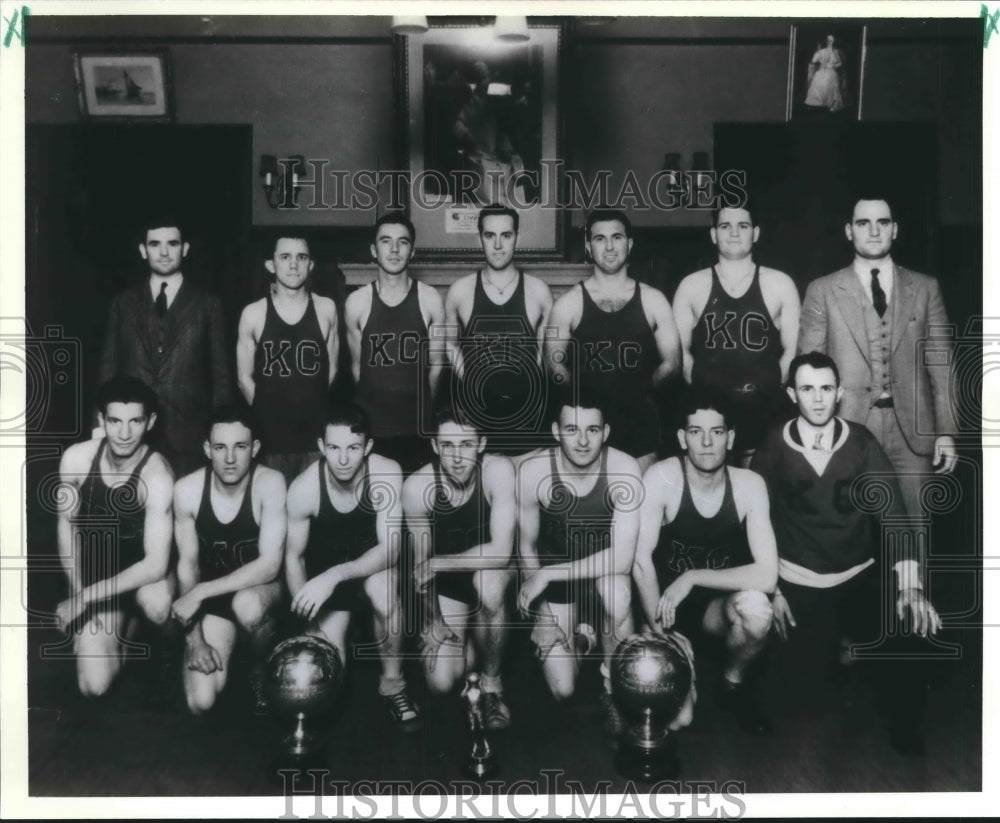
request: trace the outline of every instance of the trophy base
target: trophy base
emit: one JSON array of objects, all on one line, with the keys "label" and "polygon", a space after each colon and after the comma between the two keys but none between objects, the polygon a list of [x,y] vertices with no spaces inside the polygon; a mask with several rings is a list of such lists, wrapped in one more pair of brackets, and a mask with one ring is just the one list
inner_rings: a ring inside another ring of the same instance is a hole
[{"label": "trophy base", "polygon": [[674,778],[680,775],[681,767],[676,740],[672,735],[667,735],[659,740],[655,746],[637,745],[626,733],[620,742],[615,761],[616,770],[624,777],[645,782],[651,782]]},{"label": "trophy base", "polygon": [[497,764],[493,758],[479,758],[469,757],[463,766],[462,773],[466,776],[475,780],[484,780],[496,774],[498,770]]}]

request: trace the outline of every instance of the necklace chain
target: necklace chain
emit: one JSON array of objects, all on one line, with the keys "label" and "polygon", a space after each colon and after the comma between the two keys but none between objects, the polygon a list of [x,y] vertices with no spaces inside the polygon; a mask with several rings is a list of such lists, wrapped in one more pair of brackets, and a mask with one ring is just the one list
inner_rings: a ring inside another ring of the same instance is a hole
[{"label": "necklace chain", "polygon": [[492,279],[489,273],[485,272],[484,273],[486,281],[498,291],[501,296],[505,295],[506,290],[510,288],[517,280],[518,276],[516,271],[510,280],[502,287],[495,283]]}]

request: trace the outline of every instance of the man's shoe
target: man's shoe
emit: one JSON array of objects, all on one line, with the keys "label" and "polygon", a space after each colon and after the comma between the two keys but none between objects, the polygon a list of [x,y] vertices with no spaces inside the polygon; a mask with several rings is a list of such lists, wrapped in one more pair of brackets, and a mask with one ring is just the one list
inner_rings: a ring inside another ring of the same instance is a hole
[{"label": "man's shoe", "polygon": [[617,751],[619,739],[628,727],[625,720],[611,693],[604,691],[601,695],[600,700],[604,713],[604,734],[611,748]]},{"label": "man's shoe", "polygon": [[503,730],[509,727],[511,722],[510,710],[504,702],[501,693],[483,692],[482,698],[483,714],[486,729],[492,731]]},{"label": "man's shoe", "polygon": [[419,711],[405,689],[395,694],[382,696],[390,717],[398,728],[406,733],[418,730],[422,724],[422,719]]},{"label": "man's shoe", "polygon": [[719,694],[719,706],[734,716],[739,726],[747,733],[756,736],[767,736],[773,734],[773,725],[756,701],[751,688],[745,683],[735,684],[725,681],[722,685]]}]

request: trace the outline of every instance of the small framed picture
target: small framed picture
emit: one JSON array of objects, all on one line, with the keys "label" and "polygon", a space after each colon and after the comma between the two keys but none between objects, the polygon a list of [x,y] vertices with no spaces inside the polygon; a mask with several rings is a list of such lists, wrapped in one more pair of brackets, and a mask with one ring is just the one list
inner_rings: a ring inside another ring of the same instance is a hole
[{"label": "small framed picture", "polygon": [[168,55],[166,51],[145,51],[141,52],[77,52],[75,56],[78,94],[83,117],[100,119],[168,121],[172,119],[171,86]]},{"label": "small framed picture", "polygon": [[862,25],[844,25],[843,21],[815,21],[791,27],[786,98],[786,121],[820,117],[857,120],[861,119],[867,40],[867,27]]}]

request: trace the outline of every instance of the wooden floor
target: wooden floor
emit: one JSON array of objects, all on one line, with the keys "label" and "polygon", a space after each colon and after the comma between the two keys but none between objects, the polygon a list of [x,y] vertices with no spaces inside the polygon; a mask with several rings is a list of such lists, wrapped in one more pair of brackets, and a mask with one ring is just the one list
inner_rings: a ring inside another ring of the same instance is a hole
[{"label": "wooden floor", "polygon": [[[855,677],[838,686],[814,671],[789,672],[772,667],[762,675],[766,703],[777,728],[773,738],[751,739],[715,704],[714,687],[718,672],[711,654],[699,656],[699,699],[695,723],[679,735],[684,781],[741,782],[747,792],[813,792],[978,791],[981,786],[981,631],[946,632],[943,639],[962,645],[961,659],[935,665],[929,689],[926,758],[903,757],[890,749],[865,680]],[[272,718],[252,716],[243,667],[234,665],[233,679],[218,710],[205,717],[190,717],[179,698],[170,706],[149,706],[149,679],[144,660],[129,665],[108,698],[93,703],[76,696],[73,660],[41,659],[40,645],[59,640],[54,629],[37,628],[29,630],[29,793],[38,796],[134,796],[275,795],[283,792],[274,761],[279,730]],[[587,662],[576,697],[559,705],[548,696],[527,644],[527,631],[514,631],[504,680],[514,723],[509,730],[490,734],[504,781],[532,780],[547,794],[542,770],[561,770],[561,780],[579,781],[587,792],[610,780],[609,791],[622,792],[626,782],[614,770],[613,755],[602,738],[597,698],[600,686],[596,658]],[[378,668],[372,661],[352,662],[339,714],[331,724],[324,760],[332,780],[436,780],[446,785],[458,778],[470,741],[458,695],[428,697],[412,663],[408,675],[411,693],[425,710],[423,731],[406,735],[393,728],[376,695]]]}]

